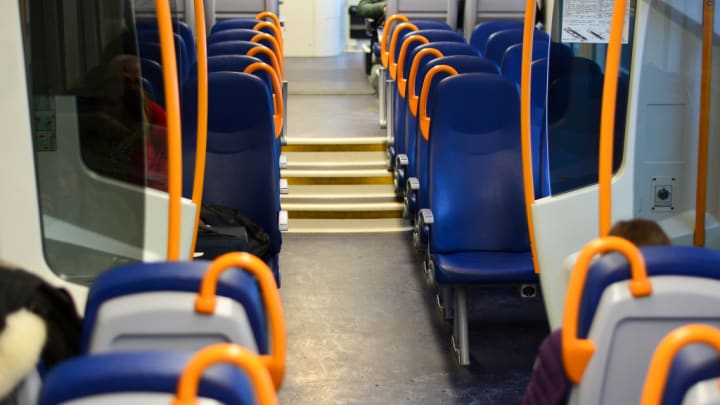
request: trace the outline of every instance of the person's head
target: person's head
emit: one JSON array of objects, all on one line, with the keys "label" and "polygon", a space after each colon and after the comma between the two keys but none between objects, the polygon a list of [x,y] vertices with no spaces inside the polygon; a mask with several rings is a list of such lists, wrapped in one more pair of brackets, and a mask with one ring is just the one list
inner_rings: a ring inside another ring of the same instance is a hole
[{"label": "person's head", "polygon": [[624,238],[631,242],[637,246],[670,245],[671,243],[668,237],[659,225],[655,222],[651,220],[641,219],[634,219],[616,222],[609,232],[609,236],[615,236]]}]

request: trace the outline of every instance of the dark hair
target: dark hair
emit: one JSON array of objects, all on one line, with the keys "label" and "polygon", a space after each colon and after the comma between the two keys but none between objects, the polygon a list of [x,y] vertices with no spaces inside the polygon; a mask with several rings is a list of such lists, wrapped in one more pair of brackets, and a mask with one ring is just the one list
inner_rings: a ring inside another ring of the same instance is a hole
[{"label": "dark hair", "polygon": [[634,219],[630,220],[618,222],[610,229],[609,236],[616,236],[624,238],[638,246],[665,245],[670,245],[671,243],[668,237],[659,225],[655,222],[651,220],[641,219]]}]

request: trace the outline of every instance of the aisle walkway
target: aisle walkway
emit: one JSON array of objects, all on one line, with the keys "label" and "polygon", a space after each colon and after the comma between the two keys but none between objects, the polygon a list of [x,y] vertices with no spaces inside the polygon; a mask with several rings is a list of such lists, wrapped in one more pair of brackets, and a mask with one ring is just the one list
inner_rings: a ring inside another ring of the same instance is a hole
[{"label": "aisle walkway", "polygon": [[[287,377],[280,395],[281,403],[294,405],[339,404],[357,405],[392,404],[516,404],[520,401],[538,345],[546,331],[541,299],[520,300],[514,290],[480,291],[470,303],[471,312],[482,313],[482,319],[472,318],[470,341],[473,364],[467,368],[458,368],[449,347],[451,325],[442,321],[433,304],[434,295],[421,276],[421,263],[412,249],[407,232],[390,233],[340,234],[285,234],[281,255],[282,295],[288,331]],[[312,59],[287,59],[286,66],[291,92],[289,103],[289,140],[294,136],[346,137],[383,135],[377,124],[376,98],[372,95],[363,72],[361,54],[348,54],[335,59],[335,70],[330,72],[331,58],[316,59],[322,66],[316,69]],[[293,93],[293,78],[302,78],[301,94]],[[491,315],[499,307],[507,311],[500,317]],[[345,88],[344,93],[332,92],[327,88]],[[325,78],[342,81],[329,85]],[[312,76],[316,70],[323,75]]]}]

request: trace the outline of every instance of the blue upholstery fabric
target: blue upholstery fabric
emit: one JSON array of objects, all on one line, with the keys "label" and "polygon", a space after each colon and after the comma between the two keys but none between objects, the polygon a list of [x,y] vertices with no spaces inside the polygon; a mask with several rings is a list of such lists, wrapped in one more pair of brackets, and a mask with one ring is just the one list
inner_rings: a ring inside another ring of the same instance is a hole
[{"label": "blue upholstery fabric", "polygon": [[[456,69],[460,74],[465,73],[483,73],[498,74],[498,66],[492,61],[483,57],[467,55],[454,55],[431,60],[421,67],[416,83],[422,83],[429,70],[436,66],[443,65],[447,65]],[[417,126],[417,119],[415,122],[415,151],[413,159],[411,163],[414,167],[414,170],[410,170],[410,174],[418,178],[420,185],[420,189],[418,193],[418,197],[414,207],[409,207],[412,215],[419,209],[428,207],[428,181],[427,170],[429,157],[428,156],[428,143],[422,136]],[[436,85],[448,75],[443,73],[436,75],[430,84],[428,98],[428,107],[434,104]],[[442,134],[435,134],[441,137]],[[410,113],[408,117],[413,117]],[[428,112],[432,109],[428,108]]]},{"label": "blue upholstery fabric", "polygon": [[[443,79],[438,85],[431,113],[431,133],[443,136],[430,136],[428,173],[429,205],[434,217],[430,238],[430,253],[436,260],[436,277],[444,283],[492,283],[497,274],[483,264],[490,253],[503,253],[516,258],[497,260],[498,272],[507,273],[508,281],[523,281],[538,280],[533,271],[525,212],[521,166],[519,126],[519,96],[515,84],[495,74],[469,73]],[[461,256],[448,260],[448,255],[466,254]]]},{"label": "blue upholstery fabric", "polygon": [[[278,153],[272,114],[273,110],[270,93],[265,83],[256,76],[243,73],[227,72],[209,73],[209,105],[207,159],[203,202],[233,208],[263,228],[271,238],[266,262],[280,251],[282,240],[278,225],[278,214],[280,210]],[[183,126],[183,195],[191,196],[195,159],[197,91],[195,79],[191,78],[183,88],[182,122]],[[275,278],[279,281],[278,273]]]},{"label": "blue upholstery fabric", "polygon": [[[412,20],[409,22],[416,26],[418,30],[428,30],[435,29],[446,30],[450,31],[452,29],[445,23],[440,21],[428,20]],[[396,45],[394,56],[394,60],[397,62],[403,38],[413,32],[409,29],[402,29],[399,34],[398,41]]]},{"label": "blue upholstery fabric", "polygon": [[[52,370],[44,380],[39,401],[39,405],[53,405],[97,395],[120,393],[166,393],[174,395],[177,390],[179,377],[193,353],[175,352],[115,352],[79,357],[61,364]],[[198,397],[214,399],[225,404],[251,405],[255,403],[255,395],[248,377],[238,367],[227,364],[218,364],[207,369],[203,375],[198,388]]]},{"label": "blue upholstery fabric", "polygon": [[151,100],[155,101],[156,99],[154,88],[152,84],[147,78],[141,77],[140,79],[142,87],[146,94]]},{"label": "blue upholstery fabric", "polygon": [[[683,246],[653,246],[640,248],[645,260],[648,276],[681,275],[691,277],[701,277],[711,279],[720,279],[720,252],[702,248]],[[624,256],[616,253],[601,256],[589,269],[581,300],[578,324],[578,336],[582,338],[587,337],[593,319],[604,290],[611,284],[629,279],[630,274],[629,265]]]},{"label": "blue upholstery fabric", "polygon": [[[502,75],[515,83],[520,84],[522,61],[522,44],[518,43],[507,48],[507,49],[502,59],[501,68]],[[536,36],[533,41],[532,61],[549,58],[549,41],[547,36]]]},{"label": "blue upholstery fabric", "polygon": [[[233,18],[217,21],[213,26],[210,35],[212,35],[218,32],[231,29],[253,29],[261,20],[242,18]],[[274,36],[273,30],[269,28],[261,28],[259,31],[267,33]]]},{"label": "blue upholstery fabric", "polygon": [[693,385],[702,381],[720,377],[720,359],[715,349],[703,344],[692,344],[682,349],[678,352],[673,360],[666,382],[665,390],[662,397],[661,405],[670,405],[681,404],[685,395]]},{"label": "blue upholstery fabric", "polygon": [[502,30],[491,34],[488,38],[483,56],[493,60],[499,65],[502,63],[502,59],[508,47],[517,44],[521,44],[523,40],[523,28],[518,28],[516,29],[512,29]]},{"label": "blue upholstery fabric", "polygon": [[441,284],[480,284],[533,282],[538,280],[533,271],[532,252],[517,253],[511,252],[464,252],[466,253],[437,254],[431,255],[436,267],[436,281]]},{"label": "blue upholstery fabric", "polygon": [[156,103],[163,107],[165,106],[164,83],[162,68],[159,63],[151,59],[141,58],[140,63],[142,77],[148,80],[151,84],[153,88]]},{"label": "blue upholstery fabric", "polygon": [[[414,148],[410,149],[406,149],[407,145],[406,140],[406,133],[412,133],[405,129],[406,121],[407,103],[399,94],[396,90],[393,99],[394,107],[394,132],[395,136],[394,143],[394,149],[396,154],[406,154],[412,150],[414,155]],[[474,48],[463,42],[449,42],[443,41],[441,42],[435,42],[418,46],[413,51],[410,58],[411,62],[418,53],[424,49],[431,48],[437,49],[444,55],[476,55]],[[416,87],[416,94],[419,94],[420,88]],[[427,60],[432,59],[428,55]]]},{"label": "blue upholstery fabric", "polygon": [[478,24],[473,30],[470,40],[470,44],[474,46],[479,52],[481,56],[484,56],[486,45],[489,37],[495,32],[508,29],[521,28],[523,27],[523,22],[514,20],[491,20]]},{"label": "blue upholstery fabric", "polygon": [[[251,41],[251,39],[262,32],[250,29],[231,29],[227,30],[223,30],[209,36],[208,39],[208,45],[209,45],[221,42],[236,41]],[[264,45],[273,50],[274,52],[279,51],[280,55],[282,53],[282,49],[275,49],[271,41],[266,39],[259,39],[256,43]]]},{"label": "blue upholstery fabric", "polygon": [[[234,40],[208,44],[208,57],[223,55],[244,55],[253,48],[258,46],[265,47],[264,45],[248,41]],[[258,54],[254,56],[269,64],[270,64],[271,60],[263,54]]]},{"label": "blue upholstery fabric", "polygon": [[[464,37],[456,32],[440,29],[425,29],[411,32],[403,38],[403,41],[417,35],[422,36],[432,43],[441,42],[453,42],[466,43]],[[419,46],[424,45],[419,42],[411,42],[408,46],[403,68],[403,77],[408,78],[413,59],[413,51]],[[398,45],[402,46],[402,42]]]},{"label": "blue upholstery fabric", "polygon": [[[192,29],[183,21],[173,19],[173,31],[181,36],[185,44],[190,65],[196,62],[196,53],[194,35]],[[153,19],[143,19],[136,22],[137,31],[143,31],[152,30],[157,31],[157,20]],[[159,37],[158,39],[151,42],[159,42]]]},{"label": "blue upholstery fabric", "polygon": [[[87,351],[100,307],[109,300],[123,296],[147,292],[174,291],[197,292],[209,262],[200,260],[189,262],[136,263],[114,268],[101,274],[92,285],[89,291],[85,312],[82,342],[82,350]],[[230,298],[240,303],[246,310],[260,353],[267,353],[268,348],[264,305],[259,288],[253,276],[239,269],[235,271],[229,270],[223,273],[218,282],[217,295]]]},{"label": "blue upholstery fabric", "polygon": [[[260,58],[244,55],[220,55],[216,56],[208,57],[208,73],[215,72],[238,72],[242,73],[246,67],[254,63],[263,62]],[[251,74],[253,74],[261,78],[266,84],[271,94],[273,90],[272,80],[270,76],[267,72],[257,70]],[[191,72],[191,76],[196,78],[197,72],[197,67],[195,64]]]},{"label": "blue upholstery fabric", "polygon": [[[178,76],[180,83],[184,82],[188,77],[190,68],[190,64],[184,42],[182,38],[175,34],[175,41]],[[138,45],[141,58],[146,58],[157,62],[162,65],[161,47],[159,43],[155,42],[140,42]]]}]

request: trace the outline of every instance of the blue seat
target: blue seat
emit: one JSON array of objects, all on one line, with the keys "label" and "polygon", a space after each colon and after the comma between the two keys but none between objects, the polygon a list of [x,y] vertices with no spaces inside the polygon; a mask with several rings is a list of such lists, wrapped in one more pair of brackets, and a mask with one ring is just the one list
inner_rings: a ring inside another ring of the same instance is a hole
[{"label": "blue seat", "polygon": [[155,102],[163,107],[165,106],[164,81],[162,69],[161,65],[157,62],[153,60],[145,58],[141,58],[140,61],[141,75],[150,82],[153,88],[155,97]]},{"label": "blue seat", "polygon": [[[483,56],[495,61],[498,65],[502,65],[502,58],[509,47],[516,44],[521,44],[523,41],[523,28],[516,28],[514,29],[510,29],[498,31],[490,35],[488,38]],[[535,35],[542,31],[536,31]]]},{"label": "blue seat", "polygon": [[[143,293],[160,292],[180,292],[197,293],[209,262],[200,260],[191,262],[151,263],[136,263],[114,268],[100,274],[90,288],[86,306],[81,347],[83,351],[89,351],[96,328],[101,307],[114,299]],[[260,290],[253,276],[244,271],[225,271],[218,281],[217,290],[218,296],[230,298],[242,305],[245,310],[259,353],[268,353],[267,323]]]},{"label": "blue seat", "polygon": [[[501,65],[501,74],[505,77],[518,84],[520,84],[522,61],[522,42],[508,47],[502,59]],[[549,58],[549,40],[546,35],[536,35],[533,41],[533,49],[531,57],[533,61],[541,59],[545,59]]]},{"label": "blue seat", "polygon": [[[181,37],[175,34],[175,42],[177,63],[178,77],[180,84],[186,80],[189,74],[190,64],[184,42]],[[162,65],[162,56],[160,43],[154,42],[140,42],[138,45],[139,53],[142,58],[146,58],[157,62]]]},{"label": "blue seat", "polygon": [[236,40],[234,41],[230,41],[214,43],[208,45],[208,57],[228,55],[246,55],[255,48],[264,48],[274,56],[271,56],[267,53],[259,52],[252,56],[256,57],[266,63],[274,67],[278,67],[275,64],[280,62],[272,59],[276,58],[272,49],[260,44],[253,42]]},{"label": "blue seat", "polygon": [[[630,265],[623,255],[616,253],[605,254],[595,260],[585,274],[584,286],[577,301],[569,302],[565,310],[576,308],[577,313],[577,338],[590,340],[595,348],[591,358],[579,370],[583,375],[571,390],[571,402],[596,404],[605,403],[637,403],[641,396],[642,385],[655,349],[660,341],[672,330],[691,323],[703,323],[717,327],[720,323],[717,311],[718,301],[717,290],[720,285],[720,253],[709,249],[686,246],[648,246],[639,249],[643,257],[648,281],[651,288],[649,294],[636,296],[630,291]],[[714,364],[707,364],[703,358],[706,353],[694,347],[687,347],[690,351],[677,359],[673,367],[676,376],[668,380],[677,396],[695,379],[702,380],[705,376],[719,372],[717,354],[713,352]],[[678,375],[685,371],[689,371],[685,378]],[[572,311],[568,316],[576,316]]]},{"label": "blue seat", "polygon": [[533,267],[524,205],[519,122],[519,97],[516,85],[496,74],[468,73],[445,78],[437,85],[435,99],[430,111],[430,133],[443,136],[430,136],[428,170],[429,210],[420,210],[419,219],[420,225],[429,227],[429,260],[427,268],[439,286],[453,288],[455,299],[455,340],[460,364],[469,364],[467,325],[466,286],[538,282]]},{"label": "blue seat", "polygon": [[[413,155],[408,155],[408,179],[415,178],[417,182],[417,188],[410,185],[411,180],[406,184],[405,207],[408,217],[414,219],[418,209],[428,207],[427,167],[428,163],[428,142],[421,134],[417,123],[416,110],[415,115],[409,112],[407,118],[413,122],[408,121],[408,139],[413,138],[408,144],[408,151],[414,151]],[[452,67],[460,74],[465,73],[481,73],[498,74],[498,66],[492,61],[486,58],[472,55],[453,55],[429,60],[420,68],[414,84],[418,89],[426,79],[428,71],[436,66],[445,65]],[[440,73],[433,78],[429,85],[429,92],[427,105],[431,109],[435,102],[435,89],[441,80],[447,77],[447,73]],[[426,243],[426,235],[422,235],[417,228],[414,234],[414,240],[418,246]],[[443,134],[434,134],[441,137]]]},{"label": "blue seat", "polygon": [[[103,403],[109,400],[109,395],[118,394],[135,394],[134,399],[142,402],[140,395],[168,394],[168,402],[177,391],[179,378],[192,356],[190,352],[115,352],[75,358],[61,364],[50,372],[44,380],[38,405],[52,405],[72,403],[85,400],[94,403]],[[246,374],[239,367],[232,365],[221,364],[209,368],[203,375],[198,388],[198,397],[212,399],[225,404],[251,405],[256,403],[254,390]]]},{"label": "blue seat", "polygon": [[154,88],[152,84],[147,78],[142,77],[140,78],[141,84],[143,89],[146,94],[151,100],[156,101],[156,98]]},{"label": "blue seat", "polygon": [[[393,125],[393,133],[395,134],[393,144],[390,150],[390,155],[393,160],[400,154],[407,155],[406,144],[406,135],[408,132],[405,127],[406,123],[407,102],[396,90],[393,95],[393,121],[387,125]],[[414,60],[416,55],[424,49],[431,48],[436,49],[444,55],[477,55],[475,49],[471,46],[463,42],[451,42],[444,41],[440,42],[435,42],[418,46],[414,48],[408,60]],[[401,188],[404,184],[405,179],[404,176],[401,180],[396,180],[396,184]]]},{"label": "blue seat", "polygon": [[[244,18],[232,18],[218,21],[214,24],[211,30],[210,34],[211,36],[221,31],[235,29],[256,29],[257,24],[262,22],[261,20]],[[271,28],[261,27],[259,31],[272,35],[275,34]]]},{"label": "blue seat", "polygon": [[[196,53],[194,35],[192,30],[185,22],[173,19],[173,31],[178,34],[183,38],[186,48],[185,48],[189,59],[189,63],[192,64],[196,62]],[[144,19],[136,21],[136,27],[138,31],[145,31],[152,30],[157,31],[157,19]],[[152,41],[153,42],[157,42],[160,40]]]},{"label": "blue seat", "polygon": [[[229,29],[216,32],[208,37],[208,45],[222,42],[235,41],[251,41],[251,39],[258,35],[270,35],[263,32],[250,29]],[[279,44],[273,36],[273,40],[263,38],[255,42],[264,45],[273,50],[278,57],[282,58],[283,50],[279,48]]]},{"label": "blue seat", "polygon": [[502,30],[523,28],[523,22],[514,20],[491,20],[479,24],[473,29],[469,43],[475,47],[479,52],[481,56],[484,56],[487,42],[489,37],[494,33]]},{"label": "blue seat", "polygon": [[[264,259],[275,275],[279,285],[279,267],[278,256],[282,242],[279,226],[280,204],[280,183],[271,94],[265,82],[256,76],[244,73],[226,72],[209,73],[209,104],[207,157],[203,203],[233,208],[263,228],[270,237],[270,246]],[[184,176],[183,195],[191,196],[195,157],[196,106],[197,94],[195,79],[191,78],[183,88],[183,162]]]},{"label": "blue seat", "polygon": [[[266,63],[258,57],[243,55],[216,55],[208,58],[208,73],[225,71],[232,72],[243,72],[250,65],[254,63]],[[273,88],[270,75],[263,71],[257,71],[253,73],[264,80],[271,92]],[[191,77],[197,77],[197,65],[194,65],[191,70]]]},{"label": "blue seat", "polygon": [[676,354],[667,377],[662,399],[662,405],[682,404],[686,394],[696,384],[706,380],[716,379],[720,377],[720,362],[717,351],[712,348],[702,344],[693,344],[683,348]]}]

